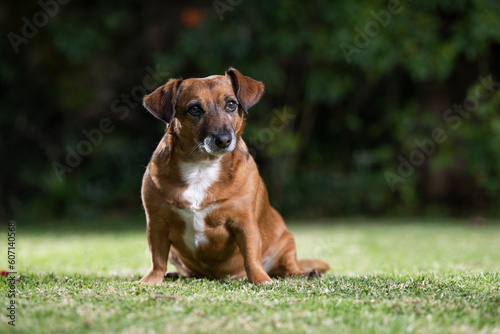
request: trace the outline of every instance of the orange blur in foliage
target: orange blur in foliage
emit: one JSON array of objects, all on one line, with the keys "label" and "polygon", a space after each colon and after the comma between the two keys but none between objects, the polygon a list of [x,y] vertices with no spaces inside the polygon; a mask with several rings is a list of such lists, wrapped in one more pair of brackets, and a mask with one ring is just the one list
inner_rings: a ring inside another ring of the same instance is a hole
[{"label": "orange blur in foliage", "polygon": [[196,28],[200,26],[204,20],[206,15],[206,14],[205,10],[198,8],[193,7],[189,7],[184,9],[183,9],[180,15],[180,20],[182,25],[186,27],[192,28]]}]

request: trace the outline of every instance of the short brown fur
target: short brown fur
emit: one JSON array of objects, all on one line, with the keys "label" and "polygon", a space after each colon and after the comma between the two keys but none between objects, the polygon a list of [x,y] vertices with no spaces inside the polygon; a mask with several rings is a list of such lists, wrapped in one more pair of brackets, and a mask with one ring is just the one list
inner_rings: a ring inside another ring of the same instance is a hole
[{"label": "short brown fur", "polygon": [[[241,137],[244,126],[244,115],[250,107],[257,103],[264,91],[263,84],[243,75],[231,67],[225,74],[198,79],[172,79],[144,98],[144,105],[154,116],[168,123],[166,133],[153,154],[143,179],[142,197],[147,219],[147,236],[150,249],[152,268],[140,281],[146,283],[162,283],[167,267],[167,258],[175,265],[179,273],[185,277],[205,277],[217,279],[248,277],[249,281],[255,284],[271,282],[271,277],[306,276],[315,276],[328,270],[329,265],[320,260],[297,260],[294,240],[279,213],[270,205],[266,188],[255,163]],[[204,218],[203,236],[208,240],[192,251],[185,242],[186,224],[178,210],[190,210],[192,204],[182,195],[189,186],[182,176],[181,165],[187,163],[196,164],[201,163],[210,164],[217,160],[221,167],[217,178],[206,190],[203,200],[197,209],[214,207]],[[235,146],[232,151],[211,154],[200,149],[206,137],[211,140],[221,133],[229,133],[234,130]],[[230,100],[237,101],[237,108],[233,113],[225,110]],[[203,110],[202,116],[194,116],[187,111]],[[189,109],[194,102],[200,109]],[[266,261],[267,271],[262,261]]]}]

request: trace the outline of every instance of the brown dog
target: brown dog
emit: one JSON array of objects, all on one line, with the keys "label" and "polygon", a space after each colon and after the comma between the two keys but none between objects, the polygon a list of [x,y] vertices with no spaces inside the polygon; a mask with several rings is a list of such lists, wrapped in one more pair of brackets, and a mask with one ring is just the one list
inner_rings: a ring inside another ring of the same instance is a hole
[{"label": "brown dog", "polygon": [[321,260],[297,260],[294,240],[279,213],[270,205],[266,188],[242,138],[244,123],[244,115],[263,95],[264,85],[231,68],[224,74],[192,79],[172,79],[144,98],[144,105],[154,116],[167,123],[166,133],[156,149],[144,175],[142,187],[142,196],[147,218],[147,232],[152,264],[150,271],[140,281],[146,283],[162,283],[167,267],[167,259],[175,265],[180,275],[187,277],[206,277],[216,279],[248,277],[249,281],[257,285],[272,281],[270,277],[305,276],[314,277],[328,270],[329,266]]}]

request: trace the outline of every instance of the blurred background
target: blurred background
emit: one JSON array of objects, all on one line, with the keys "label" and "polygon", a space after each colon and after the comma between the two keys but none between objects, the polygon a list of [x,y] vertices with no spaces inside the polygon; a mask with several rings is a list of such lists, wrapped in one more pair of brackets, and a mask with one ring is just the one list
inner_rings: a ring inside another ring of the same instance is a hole
[{"label": "blurred background", "polygon": [[155,147],[163,135],[164,125],[141,107],[141,97],[170,78],[186,78],[222,74],[230,65],[267,86],[263,100],[250,110],[244,137],[268,186],[272,203],[285,217],[310,218],[349,216],[457,217],[480,219],[500,216],[500,4],[497,0],[417,1],[310,1],[288,0],[275,1],[237,0],[203,1],[93,1],[43,0],[0,3],[0,98],[0,219],[47,219],[142,215],[140,192],[142,174]]}]

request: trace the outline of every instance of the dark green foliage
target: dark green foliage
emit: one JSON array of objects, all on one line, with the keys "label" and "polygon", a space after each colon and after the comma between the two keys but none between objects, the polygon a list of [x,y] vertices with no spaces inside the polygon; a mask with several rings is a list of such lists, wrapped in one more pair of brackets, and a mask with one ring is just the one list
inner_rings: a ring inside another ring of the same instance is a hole
[{"label": "dark green foliage", "polygon": [[[492,0],[450,1],[284,1],[244,1],[219,14],[211,2],[167,3],[148,4],[130,1],[70,2],[59,7],[59,12],[15,53],[6,35],[10,32],[20,35],[24,16],[29,20],[41,9],[38,4],[3,4],[0,74],[2,109],[0,116],[0,158],[3,163],[0,181],[1,214],[10,217],[28,213],[35,216],[74,215],[86,216],[111,211],[138,211],[141,174],[163,130],[161,124],[145,112],[137,98],[126,105],[121,94],[138,95],[149,68],[161,73],[161,78],[201,76],[222,73],[229,65],[267,84],[264,99],[250,110],[245,137],[269,187],[272,202],[288,216],[381,215],[412,215],[421,214],[497,216],[500,185],[500,145],[499,84],[492,84],[491,91],[483,90],[485,80],[500,81],[500,4]],[[61,182],[53,170],[53,162],[64,164],[68,145],[74,148],[86,138],[81,130],[99,129],[102,118],[110,118],[113,128]],[[409,161],[413,156],[418,164],[408,176],[398,174],[399,158]],[[426,146],[436,129],[441,129],[442,143]],[[391,190],[386,179],[388,174],[400,177]],[[462,114],[446,112],[459,104],[465,105]],[[418,141],[431,150],[432,154],[418,153]],[[475,100],[478,90],[489,95],[482,101]],[[346,58],[345,47],[357,50]]]}]

